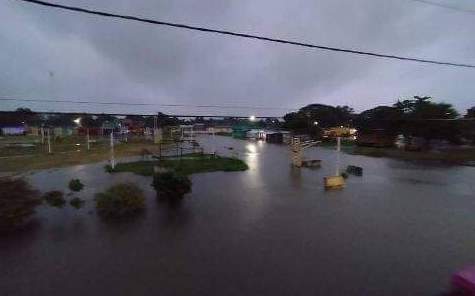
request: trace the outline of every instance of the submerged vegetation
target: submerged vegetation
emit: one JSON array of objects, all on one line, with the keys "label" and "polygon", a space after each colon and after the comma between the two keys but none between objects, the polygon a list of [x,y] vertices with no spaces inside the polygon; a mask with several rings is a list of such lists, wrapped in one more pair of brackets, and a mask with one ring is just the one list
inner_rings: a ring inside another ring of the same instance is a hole
[{"label": "submerged vegetation", "polygon": [[154,187],[157,192],[157,196],[160,198],[167,198],[171,200],[178,200],[182,198],[187,193],[191,191],[191,187],[192,183],[190,179],[186,176],[177,173],[172,171],[167,171],[169,172],[158,173],[154,175],[152,186]]},{"label": "submerged vegetation", "polygon": [[70,200],[70,205],[74,208],[79,209],[84,206],[85,201],[82,199],[78,197],[76,197]]},{"label": "submerged vegetation", "polygon": [[26,223],[30,217],[34,214],[36,206],[42,203],[41,202],[38,191],[34,190],[24,179],[15,179],[7,177],[2,177],[0,180],[0,231],[4,231],[11,230]]},{"label": "submerged vegetation", "polygon": [[76,192],[80,191],[84,188],[84,184],[78,179],[72,179],[69,183],[69,185],[68,186],[71,191],[75,191]]},{"label": "submerged vegetation", "polygon": [[148,176],[152,176],[154,173],[154,166],[166,168],[172,170],[181,175],[189,175],[197,173],[221,171],[231,172],[232,171],[243,171],[249,169],[246,163],[240,159],[216,156],[212,155],[197,155],[180,159],[176,158],[172,159],[166,159],[154,161],[141,161],[117,164],[114,170],[106,167],[106,171],[111,172],[132,172],[139,175]]},{"label": "submerged vegetation", "polygon": [[121,183],[111,187],[104,192],[96,194],[96,207],[100,215],[106,218],[118,218],[128,216],[136,213],[145,208],[145,198],[142,190],[137,185],[130,183]]},{"label": "submerged vegetation", "polygon": [[48,205],[49,205],[53,207],[61,208],[65,205],[66,201],[64,197],[64,195],[62,191],[58,191],[57,190],[53,191],[50,191],[45,193],[42,197]]}]

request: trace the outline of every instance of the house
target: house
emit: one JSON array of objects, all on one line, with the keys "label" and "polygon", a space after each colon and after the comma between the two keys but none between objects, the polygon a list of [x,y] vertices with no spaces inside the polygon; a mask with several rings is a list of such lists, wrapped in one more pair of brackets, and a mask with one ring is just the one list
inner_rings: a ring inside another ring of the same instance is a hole
[{"label": "house", "polygon": [[5,136],[22,135],[26,135],[27,131],[27,128],[25,124],[13,124],[9,125],[6,125],[0,126],[0,135]]},{"label": "house", "polygon": [[213,127],[209,127],[207,130],[207,132],[211,134],[214,133],[220,135],[231,135],[233,131],[231,127],[229,126],[215,126]]},{"label": "house", "polygon": [[282,144],[284,141],[284,134],[280,132],[267,132],[265,138],[266,142],[271,143]]},{"label": "house", "polygon": [[204,123],[194,123],[193,126],[193,131],[201,132],[206,131],[206,127]]},{"label": "house", "polygon": [[323,136],[329,138],[343,137],[347,137],[354,136],[356,132],[356,129],[342,126],[338,127],[336,127],[328,128],[323,130]]},{"label": "house", "polygon": [[232,126],[232,134],[233,138],[243,139],[246,138],[247,132],[251,130],[253,128],[249,125],[245,124],[238,124]]},{"label": "house", "polygon": [[359,146],[382,147],[391,147],[395,145],[396,137],[387,133],[384,129],[372,129],[374,130],[360,131],[358,132],[356,138],[356,144]]},{"label": "house", "polygon": [[246,132],[246,138],[256,139],[258,140],[267,138],[266,137],[266,131],[262,129],[252,129]]}]

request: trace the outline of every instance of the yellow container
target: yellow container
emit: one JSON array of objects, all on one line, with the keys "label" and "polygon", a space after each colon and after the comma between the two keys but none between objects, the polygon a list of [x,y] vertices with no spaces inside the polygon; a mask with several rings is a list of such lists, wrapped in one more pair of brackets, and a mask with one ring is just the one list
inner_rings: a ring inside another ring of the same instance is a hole
[{"label": "yellow container", "polygon": [[341,176],[331,176],[327,177],[324,177],[324,186],[326,190],[337,189],[342,189],[345,185],[345,181],[343,177]]}]

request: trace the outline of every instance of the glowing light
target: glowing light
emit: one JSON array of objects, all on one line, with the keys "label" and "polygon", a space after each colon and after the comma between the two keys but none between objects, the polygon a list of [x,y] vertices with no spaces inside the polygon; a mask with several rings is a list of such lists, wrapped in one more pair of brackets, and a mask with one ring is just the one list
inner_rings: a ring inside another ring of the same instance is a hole
[{"label": "glowing light", "polygon": [[78,125],[80,125],[81,121],[81,118],[80,117],[74,120],[74,122]]},{"label": "glowing light", "polygon": [[256,120],[256,116],[252,115],[249,117],[250,122],[251,121],[255,121]]},{"label": "glowing light", "polygon": [[314,124],[316,126],[319,124],[318,121],[314,121],[313,125]]}]

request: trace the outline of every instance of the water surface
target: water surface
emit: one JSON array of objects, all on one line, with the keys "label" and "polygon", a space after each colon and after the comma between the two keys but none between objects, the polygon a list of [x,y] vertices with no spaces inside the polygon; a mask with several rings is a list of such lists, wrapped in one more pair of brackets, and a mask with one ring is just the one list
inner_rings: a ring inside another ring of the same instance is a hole
[{"label": "water surface", "polygon": [[[475,189],[475,167],[445,166],[434,163],[416,163],[343,154],[341,158],[341,166],[356,165],[364,167],[364,177],[350,177],[343,191],[324,192],[322,178],[335,173],[335,152],[328,149],[310,148],[306,157],[323,159],[322,169],[292,169],[287,146],[236,140],[225,137],[204,137],[199,139],[208,150],[216,149],[220,154],[235,155],[246,161],[251,168],[244,172],[198,174],[193,176],[193,191],[178,208],[156,201],[150,178],[125,173],[110,175],[103,172],[103,163],[36,172],[27,176],[32,183],[43,191],[57,189],[66,190],[67,182],[73,177],[81,179],[86,186],[79,196],[87,200],[86,207],[78,211],[70,207],[59,209],[42,207],[37,214],[37,225],[28,231],[14,236],[0,238],[0,295],[345,295],[437,295],[446,289],[450,274],[456,269],[475,262]],[[93,194],[112,184],[123,181],[136,182],[147,193],[147,210],[139,218],[119,223],[104,223],[94,212]]]}]

